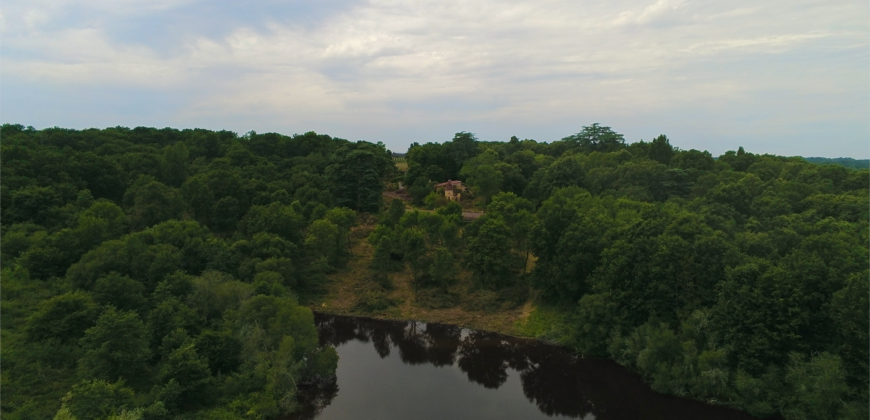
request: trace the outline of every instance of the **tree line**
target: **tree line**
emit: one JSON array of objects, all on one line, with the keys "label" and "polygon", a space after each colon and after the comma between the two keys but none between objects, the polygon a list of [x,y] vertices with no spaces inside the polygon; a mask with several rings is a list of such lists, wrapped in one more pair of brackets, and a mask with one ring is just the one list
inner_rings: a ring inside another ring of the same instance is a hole
[{"label": "tree line", "polygon": [[863,169],[870,168],[870,159],[838,158],[809,157],[805,158],[809,162],[819,164],[831,164],[838,165],[854,169]]}]

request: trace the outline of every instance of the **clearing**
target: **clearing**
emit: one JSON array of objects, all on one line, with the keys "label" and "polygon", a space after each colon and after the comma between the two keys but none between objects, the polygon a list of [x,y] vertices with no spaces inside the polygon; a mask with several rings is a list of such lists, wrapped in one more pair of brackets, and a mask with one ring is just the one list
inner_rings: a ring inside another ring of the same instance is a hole
[{"label": "clearing", "polygon": [[[369,225],[355,227],[352,233],[352,256],[346,267],[329,276],[328,293],[310,304],[312,310],[333,314],[366,316],[381,319],[390,319],[413,320],[457,325],[474,329],[492,331],[515,336],[524,336],[521,326],[534,309],[534,295],[530,296],[525,303],[514,308],[495,311],[471,311],[463,309],[462,302],[450,308],[440,309],[430,309],[417,304],[410,269],[406,266],[401,272],[390,272],[389,277],[395,287],[387,295],[397,301],[398,305],[381,312],[371,313],[356,312],[353,308],[360,289],[370,282],[373,274],[370,265],[374,249],[365,239],[375,226]],[[460,268],[456,284],[450,287],[450,291],[457,294],[462,299],[467,299],[472,289],[471,273]]]}]

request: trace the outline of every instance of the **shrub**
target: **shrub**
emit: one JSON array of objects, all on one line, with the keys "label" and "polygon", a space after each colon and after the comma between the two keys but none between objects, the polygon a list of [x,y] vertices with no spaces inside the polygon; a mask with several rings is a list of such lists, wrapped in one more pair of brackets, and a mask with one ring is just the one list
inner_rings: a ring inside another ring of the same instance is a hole
[{"label": "shrub", "polygon": [[417,291],[415,299],[418,306],[431,309],[441,309],[455,307],[461,299],[457,293],[445,292],[439,289],[429,288]]},{"label": "shrub", "polygon": [[397,305],[397,301],[388,297],[386,292],[383,287],[375,283],[367,283],[359,289],[358,296],[353,306],[353,310],[365,313],[374,313],[383,311]]}]

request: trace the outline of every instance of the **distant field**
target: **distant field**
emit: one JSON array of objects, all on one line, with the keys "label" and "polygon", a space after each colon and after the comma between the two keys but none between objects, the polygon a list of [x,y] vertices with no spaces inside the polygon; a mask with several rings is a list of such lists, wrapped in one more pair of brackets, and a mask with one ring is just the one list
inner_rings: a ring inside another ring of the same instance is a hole
[{"label": "distant field", "polygon": [[396,166],[400,171],[405,172],[408,170],[408,164],[405,157],[393,157],[393,160]]}]

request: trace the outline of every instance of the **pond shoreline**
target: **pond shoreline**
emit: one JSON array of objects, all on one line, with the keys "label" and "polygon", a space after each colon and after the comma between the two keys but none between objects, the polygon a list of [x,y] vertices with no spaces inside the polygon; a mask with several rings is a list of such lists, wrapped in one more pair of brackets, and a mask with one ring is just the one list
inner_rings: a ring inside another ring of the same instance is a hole
[{"label": "pond shoreline", "polygon": [[[540,333],[527,323],[533,312],[544,309],[536,305],[537,297],[533,291],[524,303],[514,308],[491,311],[471,311],[463,309],[459,304],[449,308],[435,309],[421,307],[417,301],[417,296],[409,269],[388,273],[394,287],[386,293],[398,304],[385,310],[376,312],[362,312],[354,308],[358,294],[365,284],[371,282],[371,271],[369,267],[373,249],[365,239],[371,226],[356,227],[353,243],[353,255],[346,268],[330,275],[327,295],[307,305],[313,312],[324,315],[331,315],[397,323],[418,322],[461,328],[500,335],[515,340],[527,340],[561,349],[576,358],[613,364],[636,376],[651,391],[650,385],[636,372],[607,357],[589,357],[581,355],[569,347],[539,337]],[[460,272],[457,284],[452,287],[454,292],[466,295],[472,291],[470,273]],[[730,405],[712,404],[708,401],[655,392],[663,396],[696,402],[713,407],[733,409]],[[736,413],[751,418],[744,412],[737,409]]]},{"label": "pond shoreline", "polygon": [[[346,418],[348,413],[368,413],[372,401],[383,407],[380,418],[404,418],[407,400],[428,396],[423,400],[415,400],[414,404],[429,405],[429,416],[476,418],[481,415],[491,419],[496,411],[499,418],[573,418],[615,420],[642,418],[659,419],[707,418],[712,419],[751,419],[750,415],[726,406],[655,392],[634,372],[607,358],[585,358],[564,347],[533,338],[517,337],[434,322],[382,319],[369,316],[341,315],[316,311],[315,319],[321,344],[337,346],[340,355],[338,382],[325,397],[309,395],[315,405],[308,405],[299,419],[322,419]],[[432,396],[441,396],[454,404],[446,406],[432,403]],[[379,377],[377,386],[367,378]],[[429,379],[420,382],[421,375]]]},{"label": "pond shoreline", "polygon": [[[399,323],[416,322],[443,326],[456,327],[500,335],[514,339],[534,341],[548,345],[565,349],[574,353],[570,348],[556,343],[530,336],[524,335],[517,335],[506,332],[483,329],[473,327],[473,326],[422,319],[398,318],[382,316],[375,314],[337,313],[323,310],[313,307],[309,307],[316,316],[322,315],[359,318],[366,320],[393,322]],[[600,357],[591,357],[589,358],[612,360],[612,359]],[[578,357],[586,358],[583,355]]]},{"label": "pond shoreline", "polygon": [[[528,335],[512,334],[510,332],[489,330],[463,324],[449,323],[418,318],[404,318],[387,316],[382,314],[362,314],[349,312],[337,313],[313,307],[310,307],[316,318],[327,316],[345,317],[377,322],[386,322],[398,324],[403,323],[417,322],[447,327],[455,327],[495,335],[502,336],[511,340],[517,340],[530,344],[546,346],[567,353],[576,360],[585,360],[591,362],[610,364],[634,376],[650,391],[663,397],[689,401],[727,410],[733,410],[736,416],[742,416],[748,419],[754,418],[744,411],[727,404],[715,404],[688,396],[682,396],[661,393],[652,389],[649,383],[643,379],[639,373],[625,366],[621,365],[611,358],[607,357],[585,356],[562,344]],[[782,420],[781,416],[775,415],[766,419],[769,420]],[[522,332],[518,326],[514,331]],[[480,316],[485,317],[486,313]]]},{"label": "pond shoreline", "polygon": [[[513,338],[527,340],[533,340],[570,350],[570,348],[532,336],[523,334],[518,327],[507,331],[501,330],[495,330],[477,327],[473,324],[467,324],[448,322],[444,322],[438,319],[417,318],[405,317],[396,317],[380,314],[371,314],[352,312],[336,312],[322,309],[310,305],[309,309],[316,314],[342,316],[344,316],[367,319],[378,321],[403,322],[422,322],[428,324],[433,324],[464,328],[477,331],[481,331]],[[473,319],[485,319],[486,315],[481,315],[470,318]]]}]

